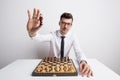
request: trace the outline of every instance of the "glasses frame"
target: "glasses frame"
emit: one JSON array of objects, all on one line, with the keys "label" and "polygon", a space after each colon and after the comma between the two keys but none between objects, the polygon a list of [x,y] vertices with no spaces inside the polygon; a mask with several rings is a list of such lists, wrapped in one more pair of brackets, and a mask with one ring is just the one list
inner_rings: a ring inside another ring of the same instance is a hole
[{"label": "glasses frame", "polygon": [[65,26],[65,25],[70,26],[72,26],[72,23],[67,23],[63,21],[60,21],[61,24]]}]

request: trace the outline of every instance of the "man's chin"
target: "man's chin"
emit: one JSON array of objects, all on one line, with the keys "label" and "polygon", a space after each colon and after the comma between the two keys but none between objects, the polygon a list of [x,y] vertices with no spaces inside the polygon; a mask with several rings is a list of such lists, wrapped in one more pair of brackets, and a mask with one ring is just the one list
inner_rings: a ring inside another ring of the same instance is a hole
[{"label": "man's chin", "polygon": [[61,32],[65,35],[69,32],[67,31],[66,31]]}]

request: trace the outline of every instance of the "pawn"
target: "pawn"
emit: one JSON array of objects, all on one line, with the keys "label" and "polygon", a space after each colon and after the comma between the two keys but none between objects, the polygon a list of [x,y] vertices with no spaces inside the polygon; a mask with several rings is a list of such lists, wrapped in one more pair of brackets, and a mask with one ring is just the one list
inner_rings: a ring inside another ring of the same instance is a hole
[{"label": "pawn", "polygon": [[37,67],[37,72],[40,72],[44,69],[40,67],[38,69]]},{"label": "pawn", "polygon": [[52,66],[52,68],[51,72],[55,72],[55,66]]},{"label": "pawn", "polygon": [[69,69],[70,72],[74,72],[74,67],[72,66],[70,66]]},{"label": "pawn", "polygon": [[61,58],[61,62],[63,63],[64,62],[64,58]]},{"label": "pawn", "polygon": [[68,70],[68,65],[66,64],[65,64],[63,69],[65,69],[63,70],[67,72]]},{"label": "pawn", "polygon": [[50,61],[50,58],[48,56],[47,61]]},{"label": "pawn", "polygon": [[64,68],[63,70],[64,66],[62,64],[60,67],[60,72],[64,72]]},{"label": "pawn", "polygon": [[68,56],[67,60],[70,64],[70,60]]},{"label": "pawn", "polygon": [[64,61],[66,62],[66,57],[64,57]]},{"label": "pawn", "polygon": [[59,72],[60,70],[58,63],[56,66],[56,71]]},{"label": "pawn", "polygon": [[49,66],[46,67],[46,72],[49,72],[50,70]]},{"label": "pawn", "polygon": [[47,58],[45,56],[43,60],[45,63],[47,60]]},{"label": "pawn", "polygon": [[52,62],[52,57],[50,57],[50,61]]}]

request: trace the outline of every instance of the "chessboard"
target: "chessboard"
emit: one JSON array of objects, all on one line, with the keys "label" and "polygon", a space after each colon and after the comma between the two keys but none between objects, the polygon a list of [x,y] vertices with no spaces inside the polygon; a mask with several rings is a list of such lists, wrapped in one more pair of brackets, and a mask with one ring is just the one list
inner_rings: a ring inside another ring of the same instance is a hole
[{"label": "chessboard", "polygon": [[62,59],[54,57],[46,57],[43,59],[42,60],[37,66],[32,73],[32,76],[77,76],[78,74],[74,64],[71,58],[70,60],[69,57],[65,58],[67,57],[62,58]]}]

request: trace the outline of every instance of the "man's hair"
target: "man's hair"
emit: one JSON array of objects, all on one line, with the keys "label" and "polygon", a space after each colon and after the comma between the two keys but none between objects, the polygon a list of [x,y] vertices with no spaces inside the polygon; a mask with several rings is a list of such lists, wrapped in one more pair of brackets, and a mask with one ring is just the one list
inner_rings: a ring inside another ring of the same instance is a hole
[{"label": "man's hair", "polygon": [[65,12],[61,15],[60,20],[63,18],[72,19],[73,22],[73,17],[71,13],[70,13]]}]

